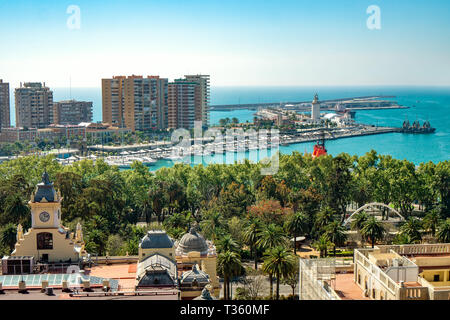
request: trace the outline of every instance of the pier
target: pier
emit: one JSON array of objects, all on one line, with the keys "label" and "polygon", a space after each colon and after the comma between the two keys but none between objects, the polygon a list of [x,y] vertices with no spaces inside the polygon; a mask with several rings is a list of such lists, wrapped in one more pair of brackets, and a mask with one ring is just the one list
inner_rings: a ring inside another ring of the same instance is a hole
[{"label": "pier", "polygon": [[[256,110],[260,108],[264,108],[279,107],[289,109],[293,107],[300,107],[300,105],[311,104],[311,101],[295,101],[291,102],[279,102],[261,103],[239,104],[210,105],[210,111],[227,111],[243,109]],[[321,104],[330,105],[335,104],[346,101],[354,101],[363,100],[358,102],[373,101],[377,99],[386,99],[397,98],[394,96],[390,96],[380,95],[378,96],[363,96],[359,97],[343,98],[328,100],[324,100],[320,101]],[[322,110],[327,110],[327,108],[322,108]]]}]

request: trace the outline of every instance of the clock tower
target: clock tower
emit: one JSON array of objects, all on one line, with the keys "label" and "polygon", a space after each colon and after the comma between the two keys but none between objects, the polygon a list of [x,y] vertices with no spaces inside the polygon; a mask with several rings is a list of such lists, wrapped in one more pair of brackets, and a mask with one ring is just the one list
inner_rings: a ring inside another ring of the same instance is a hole
[{"label": "clock tower", "polygon": [[[37,185],[28,203],[31,209],[31,217],[32,223],[31,227],[26,233],[18,232],[15,248],[11,255],[14,256],[34,256],[35,260],[43,262],[78,262],[86,254],[82,237],[81,225],[77,226],[76,235],[61,224],[61,204],[62,198],[60,192],[55,190],[53,183],[52,184],[46,171],[42,176],[42,182]],[[18,230],[22,230],[22,226],[19,225]]]},{"label": "clock tower", "polygon": [[38,184],[35,192],[31,196],[29,203],[31,208],[32,222],[32,228],[59,228],[61,223],[61,203],[62,199],[60,192],[56,192],[53,185],[49,180],[48,174],[45,171],[42,177],[42,182]]}]

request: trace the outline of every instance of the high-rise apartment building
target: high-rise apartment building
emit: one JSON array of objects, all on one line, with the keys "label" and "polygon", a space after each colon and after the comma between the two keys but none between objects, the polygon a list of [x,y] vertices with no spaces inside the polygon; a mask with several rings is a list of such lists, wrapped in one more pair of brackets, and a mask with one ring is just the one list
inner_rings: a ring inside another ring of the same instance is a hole
[{"label": "high-rise apartment building", "polygon": [[53,93],[49,88],[45,86],[45,83],[21,83],[20,88],[15,88],[15,100],[16,122],[16,127],[39,128],[44,128],[53,123]]},{"label": "high-rise apartment building", "polygon": [[168,125],[168,106],[167,102],[168,96],[168,79],[162,78],[158,76],[149,76],[145,78],[141,76],[132,75],[127,77],[123,76],[115,76],[111,79],[102,79],[102,104],[103,122],[137,131],[157,130],[166,129]]},{"label": "high-rise apartment building", "polygon": [[92,110],[93,108],[93,102],[70,100],[65,101],[55,102],[53,107],[54,117],[54,123],[62,125],[76,125],[82,122],[92,122],[93,116]]},{"label": "high-rise apartment building", "polygon": [[202,121],[203,126],[209,126],[209,116],[210,94],[210,75],[185,75],[185,80],[193,82],[198,83],[200,87],[200,103],[196,106],[195,115],[195,121]]},{"label": "high-rise apartment building", "polygon": [[2,127],[3,128],[10,127],[10,100],[9,87],[9,83],[3,82],[2,78],[0,80],[0,131]]},{"label": "high-rise apartment building", "polygon": [[169,83],[168,94],[168,108],[169,128],[175,129],[182,128],[190,129],[194,128],[194,121],[197,120],[196,113],[200,110],[201,102],[201,89],[198,82],[190,81],[183,79],[177,79],[173,82]]}]

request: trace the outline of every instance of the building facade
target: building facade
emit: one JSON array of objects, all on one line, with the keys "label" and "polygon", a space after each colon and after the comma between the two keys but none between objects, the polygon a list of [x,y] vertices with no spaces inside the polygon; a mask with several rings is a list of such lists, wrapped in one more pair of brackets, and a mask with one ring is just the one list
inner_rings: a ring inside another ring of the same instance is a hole
[{"label": "building facade", "polygon": [[179,242],[174,242],[164,231],[158,230],[149,231],[139,244],[139,255],[136,276],[135,286],[136,290],[150,290],[173,289],[179,290],[181,299],[186,300],[194,299],[200,296],[206,287],[213,295],[218,297],[220,293],[220,284],[217,276],[216,267],[216,262],[217,256],[215,246],[209,241],[207,241],[193,228],[181,238]]},{"label": "building facade", "polygon": [[196,107],[195,114],[195,121],[202,121],[202,125],[205,127],[208,127],[210,118],[209,117],[210,95],[210,75],[185,75],[185,80],[198,83],[200,87],[200,101]]},{"label": "building facade", "polygon": [[3,128],[11,126],[10,121],[10,100],[9,87],[9,83],[4,82],[1,78],[0,81],[0,131],[2,127]]},{"label": "building facade", "polygon": [[20,88],[15,88],[16,127],[29,127],[44,128],[53,123],[53,93],[49,88],[45,86],[45,83],[21,83]]},{"label": "building facade", "polygon": [[168,92],[168,80],[157,76],[150,76],[146,77],[133,75],[128,77],[122,76],[115,76],[111,79],[102,79],[102,100],[103,122],[116,126],[129,128],[133,131],[162,130],[167,128],[168,124],[167,116],[168,112],[167,96]]},{"label": "building facade", "polygon": [[354,264],[354,282],[362,291],[363,295],[373,300],[450,300],[450,244],[414,244],[410,245],[391,245],[379,246],[372,249],[355,249]]},{"label": "building facade", "polygon": [[24,141],[33,142],[38,136],[38,129],[36,128],[11,127],[10,127],[5,127],[7,128],[2,128],[0,135],[0,142],[3,143],[26,142]]},{"label": "building facade", "polygon": [[183,79],[177,79],[168,85],[168,124],[169,128],[174,129],[181,128],[190,129],[194,128],[194,122],[200,116],[199,111],[201,108],[201,86],[196,82]]},{"label": "building facade", "polygon": [[31,196],[29,203],[31,210],[31,228],[24,233],[21,225],[18,226],[17,233],[17,242],[11,256],[21,256],[34,257],[35,261],[56,263],[63,262],[76,262],[86,255],[81,227],[78,223],[75,235],[69,229],[62,226],[61,209],[62,196],[54,189],[53,184],[50,182],[48,174],[45,172],[42,177],[42,182],[38,184],[35,191]]},{"label": "building facade", "polygon": [[100,143],[98,144],[109,142],[112,138],[113,135],[119,136],[125,134],[132,132],[127,128],[121,128],[114,126],[109,125],[111,124],[105,123],[98,123],[82,122],[77,126],[85,128],[85,135],[87,139],[90,143]]},{"label": "building facade", "polygon": [[82,122],[92,122],[93,117],[93,113],[92,111],[93,107],[93,103],[84,101],[69,100],[65,101],[55,102],[53,108],[54,120],[54,124],[65,125],[76,125]]}]

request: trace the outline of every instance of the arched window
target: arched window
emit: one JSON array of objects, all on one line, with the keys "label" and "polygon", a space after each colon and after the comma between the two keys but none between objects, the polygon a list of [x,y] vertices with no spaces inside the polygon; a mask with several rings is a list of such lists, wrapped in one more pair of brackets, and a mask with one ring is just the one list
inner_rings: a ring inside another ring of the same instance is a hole
[{"label": "arched window", "polygon": [[40,250],[49,250],[53,249],[53,242],[52,233],[44,232],[37,234],[37,249]]}]

